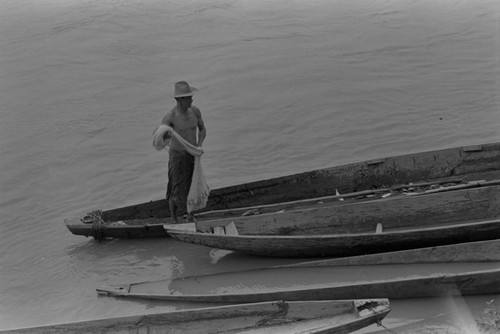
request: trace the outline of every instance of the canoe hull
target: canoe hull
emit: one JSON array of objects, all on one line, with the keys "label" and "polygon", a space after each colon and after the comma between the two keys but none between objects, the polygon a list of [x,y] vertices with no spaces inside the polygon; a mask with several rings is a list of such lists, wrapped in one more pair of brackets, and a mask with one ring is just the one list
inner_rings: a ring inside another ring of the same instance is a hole
[{"label": "canoe hull", "polygon": [[[500,142],[443,149],[433,151],[421,152],[370,160],[306,172],[275,178],[215,189],[211,191],[207,206],[203,211],[218,210],[241,207],[253,206],[326,196],[335,194],[337,189],[340,193],[346,193],[397,184],[402,184],[424,180],[434,180],[444,178],[461,178],[463,181],[497,179],[500,168]],[[147,203],[106,211],[110,218],[120,220],[136,218],[161,217],[169,217],[168,206],[164,199]]]},{"label": "canoe hull", "polygon": [[[488,144],[459,147],[371,160],[270,179],[216,189],[211,192],[206,208],[202,212],[264,205],[333,195],[338,191],[343,194],[405,183],[458,178],[465,182],[472,180],[488,180],[500,178],[500,143],[490,143]],[[166,200],[162,199],[125,207],[104,211],[105,229],[100,230],[90,224],[84,224],[80,218],[66,220],[66,227],[75,235],[90,236],[98,238],[148,238],[169,236],[159,228],[162,223],[169,223],[170,214]],[[122,222],[130,227],[112,226],[114,222]]]},{"label": "canoe hull", "polygon": [[[217,292],[209,292],[201,294],[173,293],[158,291],[151,293],[138,293],[128,292],[134,285],[111,288],[98,288],[98,293],[105,295],[118,297],[197,302],[232,303],[258,302],[278,299],[297,300],[345,299],[347,295],[353,298],[365,298],[369,296],[376,298],[403,299],[415,298],[451,296],[481,295],[496,294],[500,293],[500,266],[494,269],[454,274],[437,274],[418,277],[402,278],[343,284],[326,284],[306,286],[299,289],[270,288],[260,287],[251,292],[234,292],[231,288],[222,293],[223,288],[212,288]],[[266,274],[273,275],[273,270],[269,270]],[[203,281],[203,276],[198,277]]]},{"label": "canoe hull", "polygon": [[296,332],[313,334],[326,333],[348,333],[381,321],[390,311],[389,301],[385,299],[373,299],[371,300],[317,301],[305,302],[291,302],[279,301],[260,303],[196,309],[166,313],[142,315],[54,325],[5,331],[0,332],[5,334],[52,333],[80,334],[85,333],[147,333],[151,334],[162,333],[186,333],[195,334],[244,333],[248,331],[256,334],[273,332],[278,333],[292,333]]},{"label": "canoe hull", "polygon": [[421,264],[444,263],[467,263],[490,262],[500,262],[500,238],[493,240],[473,242],[421,248],[399,251],[372,254],[320,260],[308,261],[282,266],[279,267],[291,267],[352,266],[375,265],[400,264]]},{"label": "canoe hull", "polygon": [[278,257],[294,257],[298,258],[317,257],[340,257],[378,253],[468,242],[500,239],[500,219],[486,221],[399,231],[391,231],[378,233],[341,234],[294,236],[240,235],[224,235],[184,231],[170,229],[166,230],[173,238],[185,242],[192,243],[209,247],[235,251],[251,255]]},{"label": "canoe hull", "polygon": [[[163,229],[163,224],[145,224],[143,225],[113,226],[111,226],[104,228],[99,232],[103,238],[135,239],[152,238],[165,238],[169,237],[164,228]],[[81,222],[79,218],[66,219],[65,223],[66,227],[75,235],[90,237],[94,237],[96,232],[92,224],[85,224]]]},{"label": "canoe hull", "polygon": [[201,220],[196,223],[197,232],[211,233],[218,227],[225,227],[230,224],[235,226],[235,231],[240,235],[312,235],[375,232],[379,223],[384,230],[408,228],[421,228],[458,222],[494,219],[500,217],[500,179],[497,184],[472,188],[413,196],[407,195],[394,195],[386,198],[360,202],[354,202],[342,204],[322,201],[305,205],[301,203],[286,209],[279,205],[277,211],[274,205],[266,207],[269,212],[247,216],[238,216],[225,219],[219,219]]}]

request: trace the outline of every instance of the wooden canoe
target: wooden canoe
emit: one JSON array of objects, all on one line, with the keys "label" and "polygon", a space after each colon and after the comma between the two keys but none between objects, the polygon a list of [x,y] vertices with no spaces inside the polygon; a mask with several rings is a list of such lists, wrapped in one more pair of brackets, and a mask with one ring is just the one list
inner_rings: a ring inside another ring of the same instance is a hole
[{"label": "wooden canoe", "polygon": [[500,262],[495,263],[467,264],[471,271],[463,272],[463,264],[447,265],[403,265],[377,266],[336,267],[332,266],[306,267],[277,267],[236,272],[231,272],[200,276],[181,277],[176,279],[131,284],[97,289],[98,294],[117,297],[198,302],[232,303],[258,302],[279,299],[300,300],[344,299],[348,296],[352,298],[378,298],[401,299],[428,297],[500,294]]},{"label": "wooden canoe", "polygon": [[[429,186],[447,182],[465,183],[476,180],[489,180],[500,179],[500,142],[416,153],[359,162],[232,186],[212,190],[206,208],[198,213],[198,220],[207,218],[214,219],[241,214],[252,208],[272,204],[299,201],[312,198],[325,197],[335,198],[335,194],[340,193],[342,199],[355,201],[362,197],[380,195],[396,189],[403,189],[411,187],[416,183]],[[92,236],[97,239],[110,238],[134,238],[167,237],[162,225],[170,222],[167,202],[163,199],[120,208],[86,214],[81,217],[65,219],[66,227],[75,235]],[[228,210],[242,207],[241,211]]]},{"label": "wooden canoe", "polygon": [[311,209],[297,210],[228,219],[197,222],[195,231],[178,231],[175,225],[165,225],[168,234],[181,241],[216,248],[240,252],[252,255],[280,257],[343,257],[477,241],[500,239],[500,185],[466,189],[443,193],[435,193],[419,196],[405,196],[352,204],[328,206],[321,205]]},{"label": "wooden canoe", "polygon": [[284,267],[307,267],[330,266],[350,266],[373,265],[407,264],[456,263],[500,262],[500,239],[486,241],[470,242],[439,246],[421,248],[399,251],[362,255],[338,258],[332,258],[302,262],[281,266]]},{"label": "wooden canoe", "polygon": [[92,333],[147,333],[151,334],[160,333],[188,333],[192,334],[241,333],[255,334],[264,333],[310,333],[350,333],[359,329],[381,321],[390,311],[389,301],[385,299],[363,300],[315,301],[298,302],[278,301],[195,309],[156,314],[141,315],[88,321],[44,326],[5,331],[0,331],[0,333],[24,334],[31,333],[44,333],[48,334],[57,333],[73,334]]},{"label": "wooden canoe", "polygon": [[262,256],[303,258],[312,257],[340,257],[393,251],[472,241],[500,239],[500,219],[475,222],[464,222],[451,225],[394,231],[341,234],[309,235],[304,236],[290,235],[269,236],[265,235],[221,235],[168,229],[168,233],[176,239],[185,242],[216,248],[241,252],[246,254]]}]

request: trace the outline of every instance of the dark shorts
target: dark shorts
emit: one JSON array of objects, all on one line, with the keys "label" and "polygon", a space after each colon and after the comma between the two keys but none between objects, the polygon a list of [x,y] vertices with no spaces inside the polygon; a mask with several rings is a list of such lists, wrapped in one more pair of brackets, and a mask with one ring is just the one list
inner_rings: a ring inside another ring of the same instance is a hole
[{"label": "dark shorts", "polygon": [[166,194],[167,200],[172,200],[176,206],[181,211],[178,213],[183,213],[187,211],[186,205],[187,201],[187,198],[192,179],[195,159],[194,156],[185,151],[173,151],[169,151],[168,179],[167,192]]}]

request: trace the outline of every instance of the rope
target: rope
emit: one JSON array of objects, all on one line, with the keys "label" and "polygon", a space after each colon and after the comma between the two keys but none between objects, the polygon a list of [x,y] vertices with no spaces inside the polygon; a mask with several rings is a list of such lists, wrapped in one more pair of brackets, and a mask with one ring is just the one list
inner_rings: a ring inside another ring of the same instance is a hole
[{"label": "rope", "polygon": [[103,217],[103,212],[100,210],[95,210],[89,213],[84,217],[88,220],[92,220],[91,233],[90,235],[96,240],[99,241],[106,239],[105,232],[107,225],[104,220]]},{"label": "rope", "polygon": [[377,325],[385,329],[387,332],[395,334],[399,334],[398,333],[390,329],[383,325],[381,320],[379,320],[375,323],[377,323]]}]

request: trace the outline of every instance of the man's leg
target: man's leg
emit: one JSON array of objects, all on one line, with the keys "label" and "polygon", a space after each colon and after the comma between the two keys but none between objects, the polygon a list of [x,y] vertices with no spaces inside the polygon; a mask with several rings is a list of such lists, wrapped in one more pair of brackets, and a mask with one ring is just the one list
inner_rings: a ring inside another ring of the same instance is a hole
[{"label": "man's leg", "polygon": [[168,180],[166,196],[169,208],[172,224],[178,224],[177,213],[177,206],[175,203],[174,199],[176,196],[177,190],[175,189],[177,186],[178,180],[179,160],[178,156],[174,153],[170,153],[169,157],[168,172]]},{"label": "man's leg", "polygon": [[169,204],[169,207],[171,215],[172,222],[175,224],[179,223],[178,222],[177,215],[177,208],[173,200],[171,199],[168,200]]},{"label": "man's leg", "polygon": [[193,214],[191,213],[187,213],[186,220],[186,222],[196,222],[196,220]]},{"label": "man's leg", "polygon": [[[194,165],[194,157],[186,152],[170,152],[168,176],[167,197],[169,207],[173,223],[178,223],[177,215],[187,212],[186,204],[193,173]],[[193,215],[188,213],[188,217],[187,220],[194,221]]]}]

